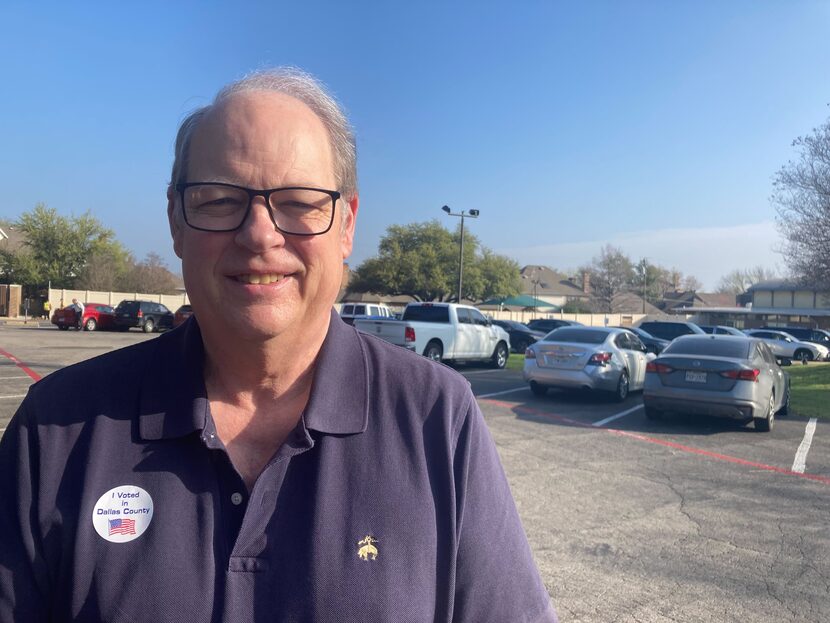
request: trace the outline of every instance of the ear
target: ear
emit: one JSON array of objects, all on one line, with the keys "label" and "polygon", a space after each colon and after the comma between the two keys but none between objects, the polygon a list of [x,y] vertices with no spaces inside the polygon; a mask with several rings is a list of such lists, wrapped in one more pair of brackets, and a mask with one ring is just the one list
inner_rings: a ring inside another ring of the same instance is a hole
[{"label": "ear", "polygon": [[167,196],[168,202],[167,209],[168,221],[172,239],[174,251],[179,258],[182,258],[182,247],[183,243],[182,238],[183,232],[182,230],[181,217],[176,215],[176,204],[178,196],[174,189],[168,187]]},{"label": "ear", "polygon": [[341,237],[341,244],[343,259],[349,257],[352,251],[356,220],[359,204],[359,197],[357,193],[347,202],[343,202],[343,208],[346,212],[344,218]]}]

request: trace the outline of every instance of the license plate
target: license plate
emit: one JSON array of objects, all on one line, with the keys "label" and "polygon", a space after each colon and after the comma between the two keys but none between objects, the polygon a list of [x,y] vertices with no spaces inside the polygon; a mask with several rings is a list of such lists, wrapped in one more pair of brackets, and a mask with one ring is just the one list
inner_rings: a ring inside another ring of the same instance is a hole
[{"label": "license plate", "polygon": [[687,382],[700,383],[707,383],[707,373],[705,372],[687,371],[685,375],[685,379]]}]

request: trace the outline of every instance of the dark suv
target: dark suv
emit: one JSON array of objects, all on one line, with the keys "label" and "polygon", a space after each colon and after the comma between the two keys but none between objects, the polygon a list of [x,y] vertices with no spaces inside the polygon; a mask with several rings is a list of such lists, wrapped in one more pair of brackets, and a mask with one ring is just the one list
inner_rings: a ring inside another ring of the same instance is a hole
[{"label": "dark suv", "polygon": [[541,332],[546,334],[555,329],[565,326],[583,326],[579,322],[560,319],[534,319],[527,323],[527,325],[531,330]]},{"label": "dark suv", "polygon": [[115,308],[115,323],[117,328],[122,331],[126,331],[132,327],[139,327],[146,333],[173,328],[173,313],[162,304],[150,301],[130,300],[124,300]]},{"label": "dark suv", "polygon": [[646,321],[638,325],[639,328],[658,338],[670,341],[682,335],[695,334],[705,335],[705,333],[698,325],[689,322],[675,321]]}]

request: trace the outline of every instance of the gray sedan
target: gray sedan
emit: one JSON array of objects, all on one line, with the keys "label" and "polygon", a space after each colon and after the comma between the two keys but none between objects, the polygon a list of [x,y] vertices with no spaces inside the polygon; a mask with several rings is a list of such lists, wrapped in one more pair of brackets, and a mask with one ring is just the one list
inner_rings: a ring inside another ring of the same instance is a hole
[{"label": "gray sedan", "polygon": [[647,361],[654,358],[635,334],[623,329],[575,326],[559,328],[549,333],[541,340],[529,346],[525,353],[523,376],[535,395],[544,395],[549,388],[598,390],[612,393],[616,400],[624,401],[630,391],[643,389]]},{"label": "gray sedan", "polygon": [[724,335],[710,336],[691,335],[678,338],[671,343],[658,358],[648,364],[643,396],[646,417],[656,419],[666,412],[674,412],[722,417],[745,422],[754,421],[755,430],[767,432],[773,429],[776,413],[785,414],[789,406],[789,377],[783,370],[767,345],[759,339]]}]

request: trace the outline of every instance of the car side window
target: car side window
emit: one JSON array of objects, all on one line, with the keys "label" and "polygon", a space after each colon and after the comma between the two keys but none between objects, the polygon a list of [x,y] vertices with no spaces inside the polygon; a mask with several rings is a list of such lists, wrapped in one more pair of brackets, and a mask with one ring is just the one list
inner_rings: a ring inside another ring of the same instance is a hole
[{"label": "car side window", "polygon": [[627,336],[629,340],[630,346],[631,349],[636,351],[645,352],[648,350],[645,346],[636,335],[628,334]]},{"label": "car side window", "polygon": [[458,321],[462,324],[472,324],[472,320],[470,314],[470,310],[463,308],[457,308]]},{"label": "car side window", "polygon": [[615,337],[614,342],[617,347],[621,349],[625,349],[627,350],[631,348],[628,338],[627,334],[621,333]]},{"label": "car side window", "polygon": [[478,311],[473,309],[467,311],[471,312],[470,313],[474,324],[486,326],[488,324],[485,316]]}]

